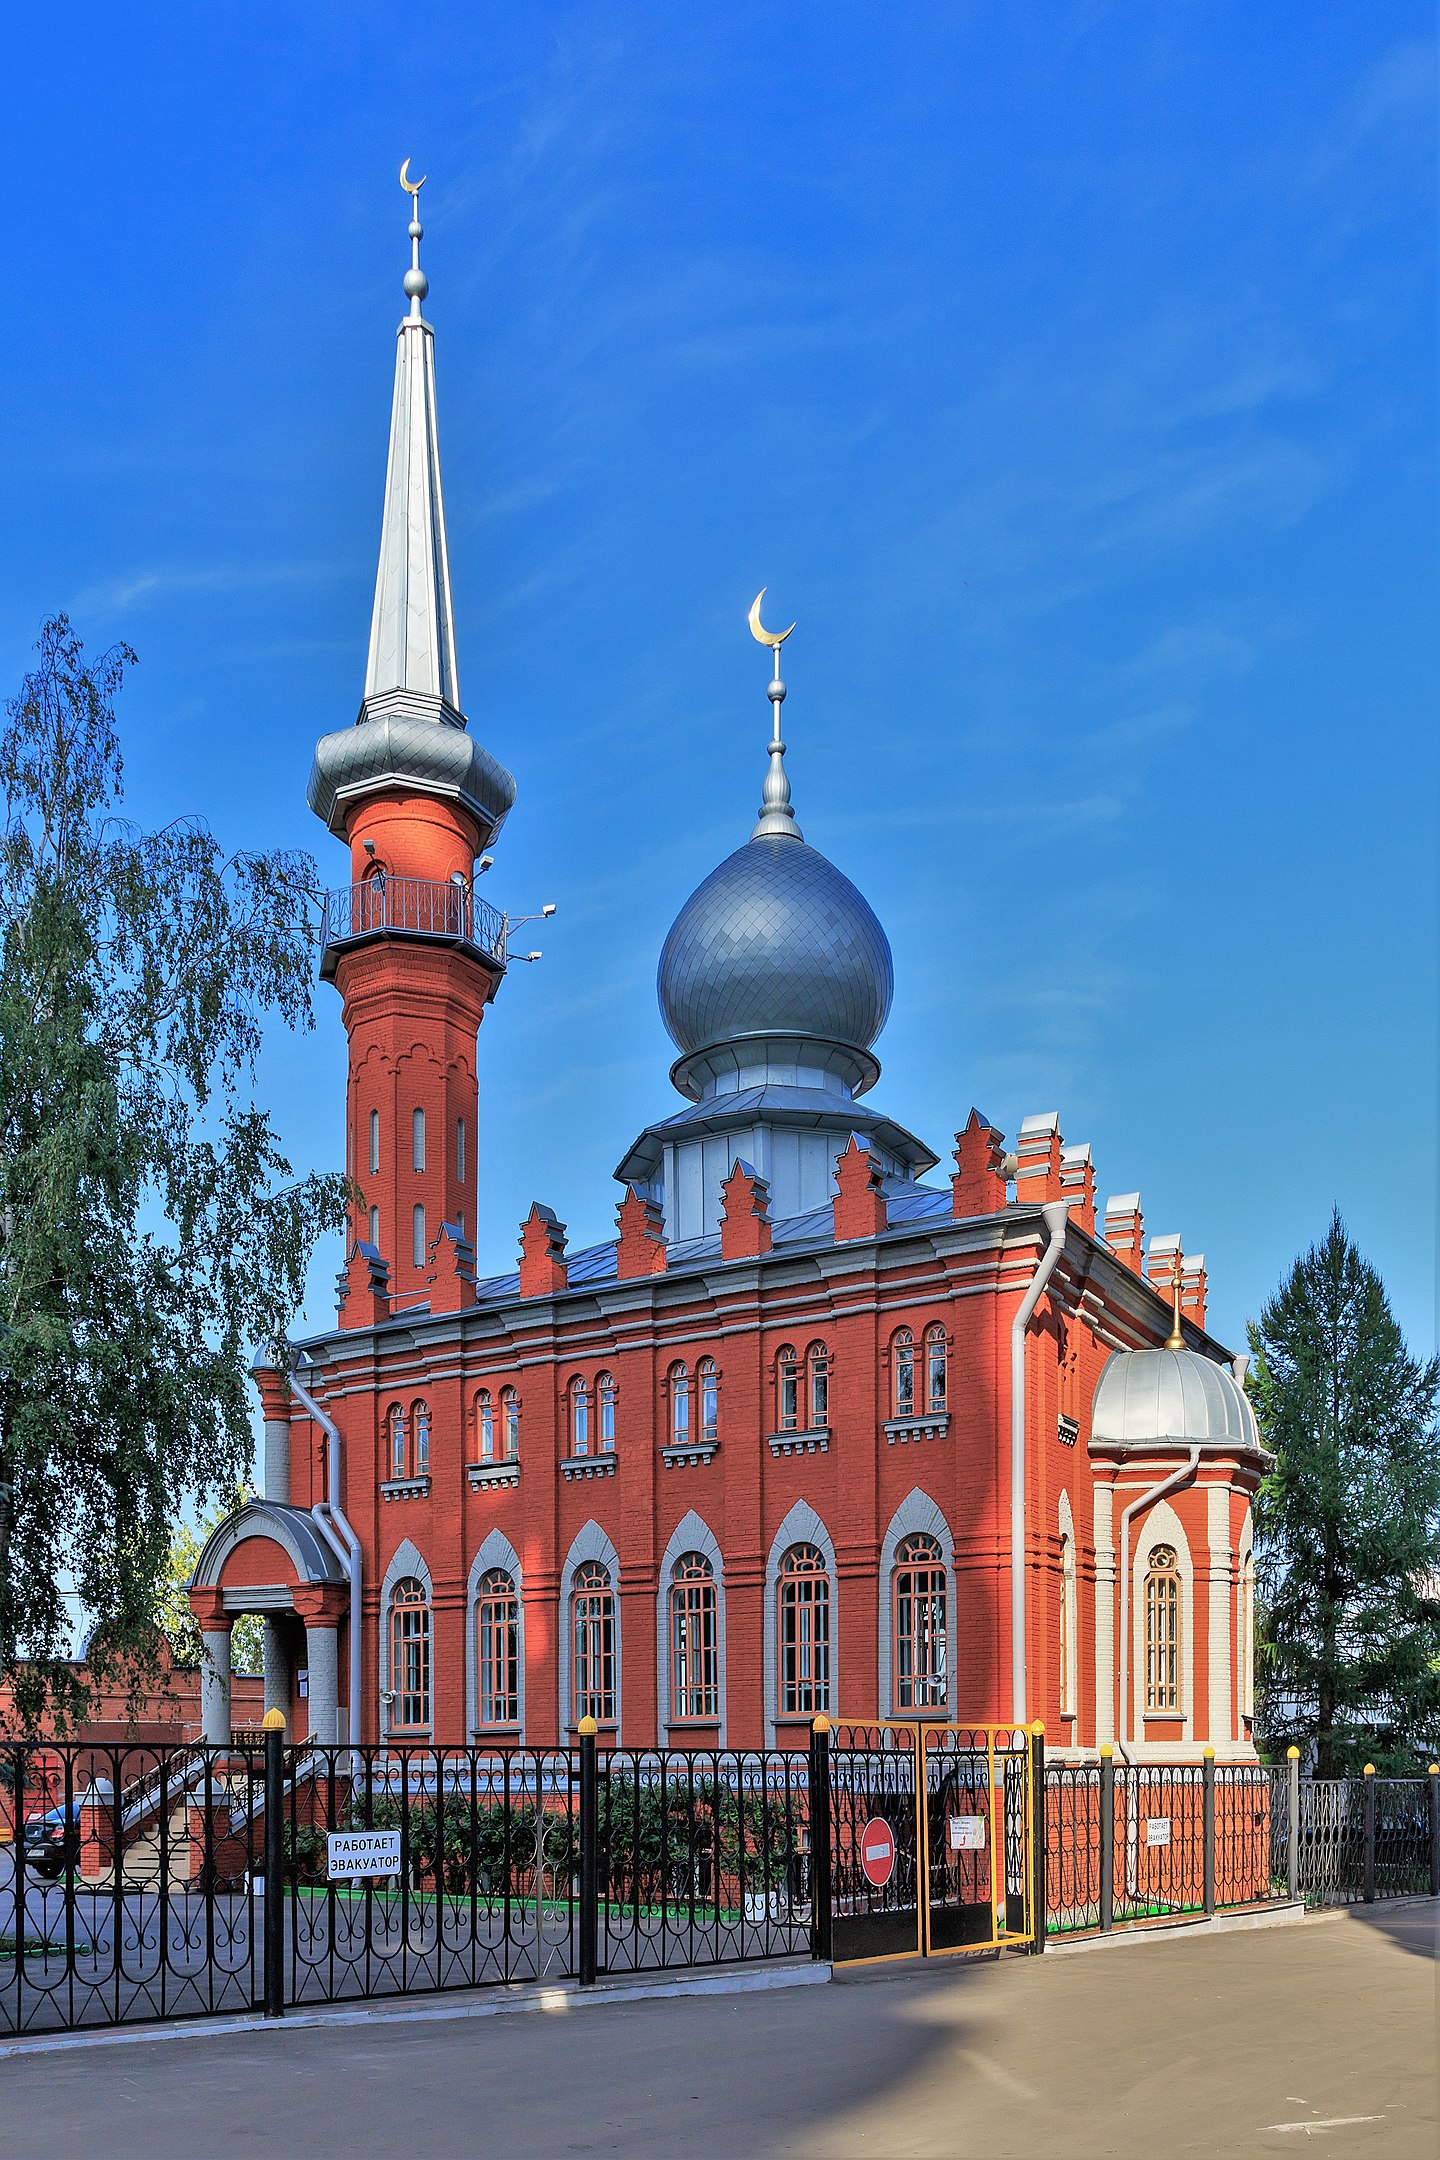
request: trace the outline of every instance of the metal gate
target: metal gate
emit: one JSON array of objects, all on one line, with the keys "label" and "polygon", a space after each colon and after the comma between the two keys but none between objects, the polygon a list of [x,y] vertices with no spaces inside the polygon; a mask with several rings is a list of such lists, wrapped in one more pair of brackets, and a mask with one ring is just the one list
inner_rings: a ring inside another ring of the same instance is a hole
[{"label": "metal gate", "polygon": [[961,1726],[918,1720],[833,1725],[830,1744],[831,1940],[835,1962],[930,1955],[1034,1943],[1037,1882],[1034,1800],[1035,1737],[1022,1726]]}]

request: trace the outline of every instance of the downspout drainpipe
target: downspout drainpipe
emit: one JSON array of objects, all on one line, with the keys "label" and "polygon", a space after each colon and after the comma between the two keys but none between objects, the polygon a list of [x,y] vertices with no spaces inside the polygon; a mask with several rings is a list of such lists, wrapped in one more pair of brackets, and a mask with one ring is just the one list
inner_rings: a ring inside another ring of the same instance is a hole
[{"label": "downspout drainpipe", "polygon": [[1029,1323],[1063,1251],[1069,1215],[1067,1202],[1049,1202],[1042,1211],[1050,1239],[1012,1323],[1011,1348],[1011,1451],[1010,1480],[1011,1611],[1013,1719],[1018,1726],[1027,1723],[1026,1676],[1026,1581],[1025,1574],[1026,1518],[1026,1336]]},{"label": "downspout drainpipe", "polygon": [[289,1376],[290,1389],[327,1437],[328,1499],[311,1508],[312,1517],[325,1540],[345,1568],[349,1583],[349,1737],[352,1748],[358,1742],[362,1699],[362,1647],[361,1632],[363,1553],[359,1540],[345,1516],[340,1502],[341,1442],[338,1427],[292,1371]]},{"label": "downspout drainpipe", "polygon": [[1126,1764],[1131,1762],[1130,1747],[1134,1744],[1129,1729],[1133,1721],[1129,1695],[1129,1656],[1130,1638],[1129,1605],[1130,1572],[1129,1561],[1129,1531],[1132,1517],[1194,1477],[1202,1453],[1199,1445],[1192,1445],[1186,1462],[1140,1495],[1124,1509],[1121,1519],[1120,1587],[1120,1663],[1119,1750]]}]

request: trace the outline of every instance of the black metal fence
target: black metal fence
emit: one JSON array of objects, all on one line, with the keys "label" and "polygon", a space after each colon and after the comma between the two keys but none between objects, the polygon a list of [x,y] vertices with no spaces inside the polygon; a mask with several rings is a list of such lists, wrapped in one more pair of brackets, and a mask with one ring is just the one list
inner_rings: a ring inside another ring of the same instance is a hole
[{"label": "black metal fence", "polygon": [[491,1751],[377,1747],[285,1748],[278,1733],[261,1744],[212,1747],[0,1747],[0,1818],[15,1834],[0,1846],[0,2033],[126,2023],[552,1978],[601,1976],[803,1954],[813,1947],[809,1757],[761,1751],[598,1751],[593,1737],[572,1748]]},{"label": "black metal fence", "polygon": [[1301,1777],[1298,1759],[1284,1767],[1271,1769],[1271,1870],[1288,1895],[1314,1905],[1339,1905],[1421,1895],[1440,1896],[1440,1772],[1410,1779],[1375,1775],[1330,1779]]},{"label": "black metal fence", "polygon": [[1271,1868],[1270,1789],[1268,1773],[1258,1766],[1203,1764],[1118,1764],[1109,1755],[1095,1765],[1050,1765],[1047,1770],[1043,1812],[1047,1897],[1047,1931],[1052,1935],[1111,1928],[1114,1924],[1213,1914],[1216,1910],[1266,1902],[1276,1891]]}]

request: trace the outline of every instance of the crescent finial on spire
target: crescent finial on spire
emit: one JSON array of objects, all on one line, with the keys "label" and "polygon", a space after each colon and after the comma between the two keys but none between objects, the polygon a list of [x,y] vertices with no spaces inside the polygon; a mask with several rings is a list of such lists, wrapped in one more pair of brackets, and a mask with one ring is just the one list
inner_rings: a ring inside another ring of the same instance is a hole
[{"label": "crescent finial on spire", "polygon": [[424,234],[418,215],[418,195],[428,176],[412,181],[408,178],[411,159],[407,156],[399,170],[399,181],[402,188],[412,199],[412,215],[408,230],[412,243],[412,264],[403,281],[403,288],[410,301],[410,319],[421,320],[421,303],[428,292],[428,280],[420,266],[419,257],[419,243]]},{"label": "crescent finial on spire", "polygon": [[766,589],[762,588],[749,610],[749,627],[756,641],[770,648],[773,656],[773,675],[767,691],[772,706],[773,722],[769,754],[769,767],[764,785],[759,819],[751,834],[752,839],[768,836],[803,838],[793,813],[788,776],[784,765],[785,745],[781,735],[781,706],[787,693],[780,672],[780,647],[794,629],[794,623],[779,634],[765,630],[759,613]]}]

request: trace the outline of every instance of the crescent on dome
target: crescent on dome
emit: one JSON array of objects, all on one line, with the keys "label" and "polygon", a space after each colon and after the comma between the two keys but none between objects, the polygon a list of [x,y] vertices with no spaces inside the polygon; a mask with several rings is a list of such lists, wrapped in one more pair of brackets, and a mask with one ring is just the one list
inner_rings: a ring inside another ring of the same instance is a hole
[{"label": "crescent on dome", "polygon": [[427,176],[422,176],[419,181],[411,182],[408,177],[409,168],[411,159],[407,156],[400,169],[399,178],[401,187],[418,201],[418,196],[420,189],[426,182]]},{"label": "crescent on dome", "polygon": [[748,618],[750,630],[757,642],[770,647],[778,653],[778,649],[796,626],[794,622],[784,631],[776,633],[767,630],[761,621],[760,610],[767,588],[761,588],[750,608]]}]

